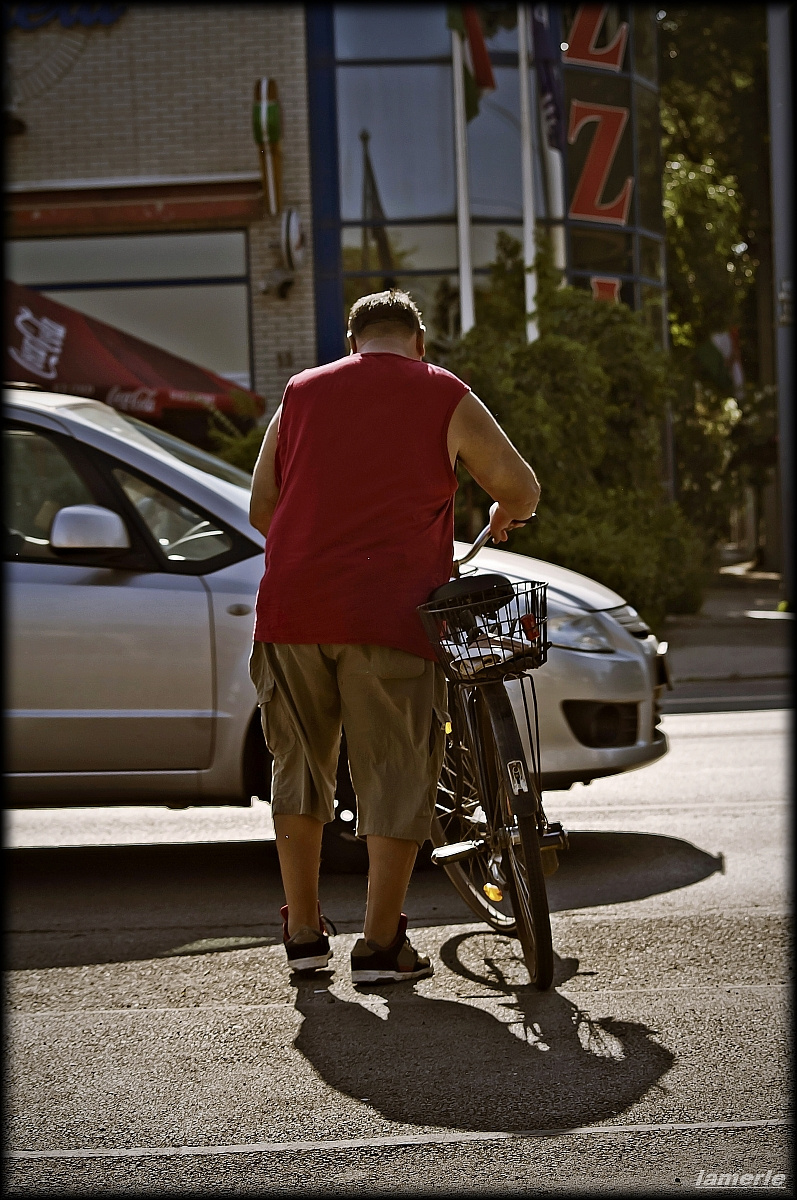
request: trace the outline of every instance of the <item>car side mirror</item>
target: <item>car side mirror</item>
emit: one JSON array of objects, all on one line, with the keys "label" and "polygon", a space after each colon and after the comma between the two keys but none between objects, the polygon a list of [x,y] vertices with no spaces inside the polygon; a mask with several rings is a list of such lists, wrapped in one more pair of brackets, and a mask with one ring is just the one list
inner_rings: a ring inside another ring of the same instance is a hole
[{"label": "car side mirror", "polygon": [[130,538],[125,524],[116,512],[101,506],[87,504],[64,507],[57,512],[53,520],[50,536],[51,549],[58,552],[83,551],[116,551],[130,549]]}]

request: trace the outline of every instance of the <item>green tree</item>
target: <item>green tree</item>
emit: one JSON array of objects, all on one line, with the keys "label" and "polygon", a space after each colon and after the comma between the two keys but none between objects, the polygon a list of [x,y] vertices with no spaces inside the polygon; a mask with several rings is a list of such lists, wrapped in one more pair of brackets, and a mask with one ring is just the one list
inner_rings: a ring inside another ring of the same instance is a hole
[{"label": "green tree", "polygon": [[215,454],[232,465],[249,473],[253,471],[265,431],[264,426],[258,422],[256,409],[248,393],[233,391],[234,413],[232,417],[217,409],[208,409],[208,438]]},{"label": "green tree", "polygon": [[[690,517],[714,541],[726,534],[728,513],[745,483],[754,486],[759,496],[775,465],[776,396],[773,387],[771,242],[766,31],[766,6],[689,5],[667,10],[661,22],[660,54],[664,173],[663,184],[668,256],[669,312],[673,352],[676,461],[679,500]],[[738,327],[742,364],[747,382],[743,390],[734,387],[710,335]]]},{"label": "green tree", "polygon": [[[588,574],[620,592],[656,626],[668,611],[692,611],[699,606],[708,558],[706,545],[677,504],[667,502],[661,480],[661,420],[672,394],[670,365],[641,316],[625,306],[597,302],[583,290],[561,286],[544,244],[537,257],[539,338],[530,345],[525,339],[522,249],[517,241],[500,233],[488,290],[477,293],[476,326],[447,353],[446,364],[470,384],[538,473],[543,491],[537,519],[512,535],[512,548]],[[458,507],[459,536],[469,537],[485,517],[489,500],[463,472]]]},{"label": "green tree", "polygon": [[[676,281],[671,305],[677,325],[691,320],[697,341],[741,318],[742,354],[749,375],[759,378],[758,308],[771,310],[771,242],[766,25],[766,6],[686,6],[668,10],[661,24],[661,92],[665,194],[676,206],[667,211],[671,277],[675,266]],[[685,223],[678,221],[678,213],[694,212],[702,221],[693,220],[689,251],[684,252]],[[719,283],[718,267],[729,275]],[[680,285],[686,278],[689,292]]]}]

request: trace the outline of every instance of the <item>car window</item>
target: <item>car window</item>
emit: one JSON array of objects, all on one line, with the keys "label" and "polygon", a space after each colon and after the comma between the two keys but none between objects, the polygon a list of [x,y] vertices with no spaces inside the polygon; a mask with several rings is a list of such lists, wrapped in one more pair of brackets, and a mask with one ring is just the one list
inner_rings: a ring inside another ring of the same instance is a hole
[{"label": "car window", "polygon": [[[145,436],[144,432],[134,427],[129,418],[107,405],[92,401],[84,403],[70,404],[67,410],[69,416],[74,415],[104,430],[120,437],[149,451],[152,445],[152,439]],[[146,427],[145,422],[135,422],[139,425]]]},{"label": "car window", "polygon": [[171,562],[206,562],[229,552],[233,546],[233,539],[213,521],[160,489],[155,484],[116,466],[112,473],[138,512],[161,552]]},{"label": "car window", "polygon": [[111,408],[92,403],[71,405],[69,411],[90,422],[133,443],[150,450],[153,444],[190,466],[194,467],[225,481],[250,490],[252,479],[251,475],[210,453],[188,443],[182,439],[131,416],[122,414]]},{"label": "car window", "polygon": [[5,501],[6,557],[61,561],[50,546],[50,533],[54,517],[61,508],[72,505],[96,503],[96,499],[84,481],[58,446],[47,436],[31,430],[6,429],[3,435],[5,472],[6,476]]},{"label": "car window", "polygon": [[252,475],[209,452],[201,449],[172,434],[132,417],[126,417],[127,421],[154,443],[188,465],[199,469],[227,482],[235,484],[249,491],[252,485]]}]

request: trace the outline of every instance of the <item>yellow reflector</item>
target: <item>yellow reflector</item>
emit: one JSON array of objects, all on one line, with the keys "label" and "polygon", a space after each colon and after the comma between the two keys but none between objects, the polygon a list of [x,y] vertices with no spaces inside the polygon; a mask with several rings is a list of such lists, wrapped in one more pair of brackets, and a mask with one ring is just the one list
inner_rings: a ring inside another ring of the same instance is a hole
[{"label": "yellow reflector", "polygon": [[503,898],[503,894],[500,888],[494,884],[490,883],[483,884],[484,893],[488,899],[494,902],[500,902]]},{"label": "yellow reflector", "polygon": [[446,722],[445,727],[445,733],[449,735],[452,731],[452,727],[451,722]]}]

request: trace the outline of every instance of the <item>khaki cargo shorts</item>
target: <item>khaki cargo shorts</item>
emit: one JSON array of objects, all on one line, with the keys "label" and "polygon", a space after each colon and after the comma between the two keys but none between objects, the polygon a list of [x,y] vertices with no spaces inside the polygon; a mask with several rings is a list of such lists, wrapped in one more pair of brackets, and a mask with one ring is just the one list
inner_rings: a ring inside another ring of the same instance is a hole
[{"label": "khaki cargo shorts", "polygon": [[271,799],[274,814],[308,814],[324,822],[332,821],[341,729],[345,729],[352,782],[357,798],[357,836],[373,834],[422,842],[429,838],[445,744],[445,724],[448,718],[445,677],[439,664],[401,650],[374,645],[340,644],[281,644],[254,642],[249,671],[257,692],[265,740],[274,760]]}]

